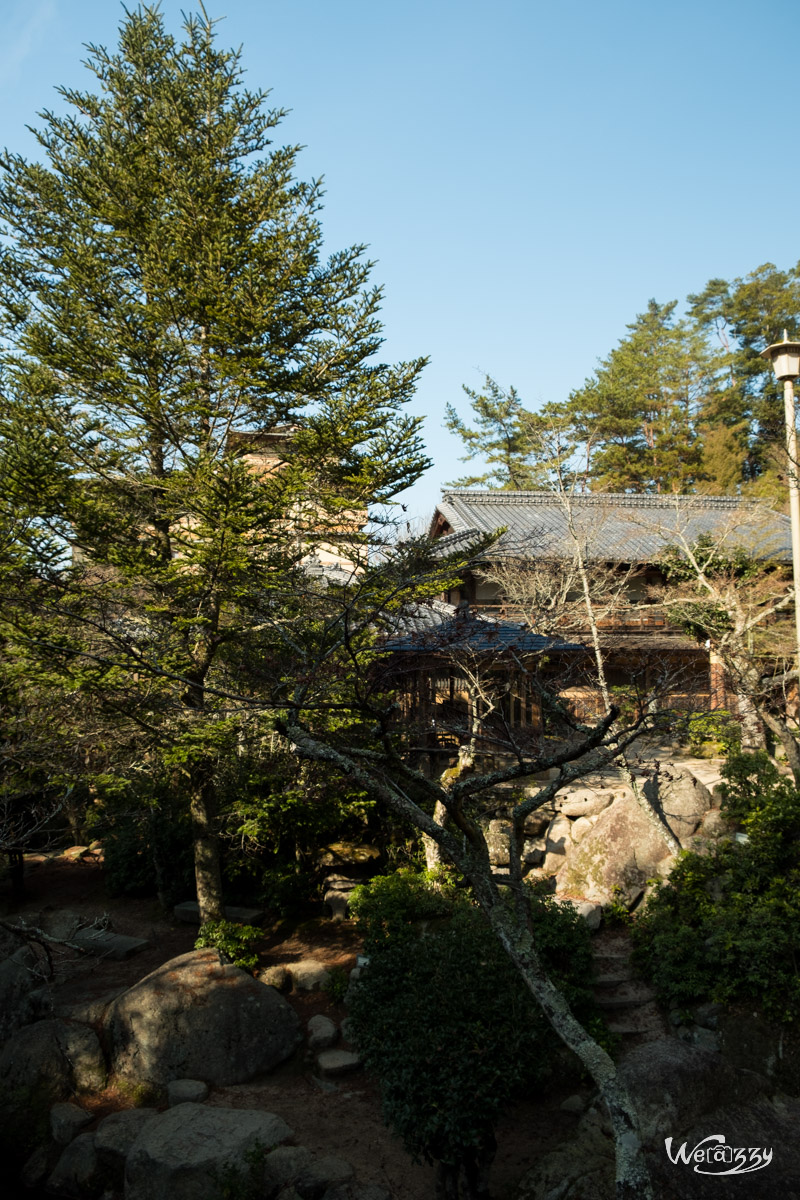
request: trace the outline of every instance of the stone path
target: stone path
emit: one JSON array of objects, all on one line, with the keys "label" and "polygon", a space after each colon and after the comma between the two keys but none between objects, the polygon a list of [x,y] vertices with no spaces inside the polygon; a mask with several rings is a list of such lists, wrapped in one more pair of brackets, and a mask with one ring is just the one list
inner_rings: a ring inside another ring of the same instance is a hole
[{"label": "stone path", "polygon": [[631,963],[632,943],[627,930],[603,930],[593,938],[593,954],[595,966],[594,992],[596,1002],[610,1030],[621,1038],[623,1048],[662,1038],[669,1032],[666,1021],[655,1000],[655,992],[647,983],[637,977]]}]

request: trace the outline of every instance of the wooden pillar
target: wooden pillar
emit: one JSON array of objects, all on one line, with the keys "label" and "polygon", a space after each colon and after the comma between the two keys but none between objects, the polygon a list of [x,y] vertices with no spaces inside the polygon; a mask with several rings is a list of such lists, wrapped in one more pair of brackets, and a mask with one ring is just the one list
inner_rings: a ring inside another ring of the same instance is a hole
[{"label": "wooden pillar", "polygon": [[711,710],[724,709],[728,708],[726,692],[725,671],[723,660],[715,651],[711,650],[709,654],[710,706]]}]

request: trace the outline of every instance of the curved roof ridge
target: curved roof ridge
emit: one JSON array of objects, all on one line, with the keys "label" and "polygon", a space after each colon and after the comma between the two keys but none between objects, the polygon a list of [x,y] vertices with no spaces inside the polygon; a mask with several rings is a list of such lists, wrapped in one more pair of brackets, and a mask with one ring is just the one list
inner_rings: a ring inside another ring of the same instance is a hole
[{"label": "curved roof ridge", "polygon": [[[611,503],[618,507],[639,507],[670,508],[677,504],[681,507],[740,509],[771,507],[765,500],[735,496],[712,496],[701,494],[670,494],[612,493],[589,492],[569,494],[570,502],[592,506],[602,506]],[[501,505],[512,500],[523,500],[535,504],[561,504],[562,499],[559,494],[547,491],[453,488],[441,490],[443,500],[462,497],[487,503]]]}]

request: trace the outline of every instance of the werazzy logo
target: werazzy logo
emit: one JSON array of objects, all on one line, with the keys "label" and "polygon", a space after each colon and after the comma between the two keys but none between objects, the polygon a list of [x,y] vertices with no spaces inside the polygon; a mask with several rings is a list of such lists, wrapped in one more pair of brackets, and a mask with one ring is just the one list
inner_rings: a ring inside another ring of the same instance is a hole
[{"label": "werazzy logo", "polygon": [[692,1149],[687,1149],[686,1141],[672,1152],[673,1137],[665,1138],[665,1146],[668,1157],[673,1164],[680,1162],[686,1165],[692,1165],[695,1172],[707,1175],[733,1175],[753,1172],[769,1165],[772,1160],[772,1149],[753,1147],[735,1147],[727,1145],[725,1135],[719,1134],[712,1134],[702,1140]]}]

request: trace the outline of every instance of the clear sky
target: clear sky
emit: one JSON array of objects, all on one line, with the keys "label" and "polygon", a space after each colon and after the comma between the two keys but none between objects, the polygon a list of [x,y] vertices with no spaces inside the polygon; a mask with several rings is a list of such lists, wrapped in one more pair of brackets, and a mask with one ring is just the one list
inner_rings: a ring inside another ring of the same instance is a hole
[{"label": "clear sky", "polygon": [[[447,401],[468,409],[460,385],[479,386],[487,371],[504,385],[514,384],[528,406],[563,398],[589,375],[651,298],[682,301],[713,277],[734,278],[768,261],[785,268],[799,259],[797,209],[800,145],[795,62],[800,16],[797,0],[731,0],[723,6],[708,0],[559,0],[214,0],[207,0],[225,45],[242,46],[250,87],[271,87],[273,104],[291,109],[280,139],[305,145],[299,166],[302,177],[324,175],[327,191],[324,230],[329,249],[364,241],[376,262],[375,281],[385,285],[386,359],[431,356],[414,408],[426,416],[426,442],[436,465],[405,499],[413,516],[431,512],[442,485],[463,473],[459,443],[441,427]],[[2,0],[4,42],[0,52],[0,144],[32,156],[36,147],[25,127],[43,107],[59,107],[56,84],[87,86],[91,78],[80,65],[87,41],[113,46],[123,9],[114,0]],[[162,11],[175,29],[193,0],[163,0]]]}]

